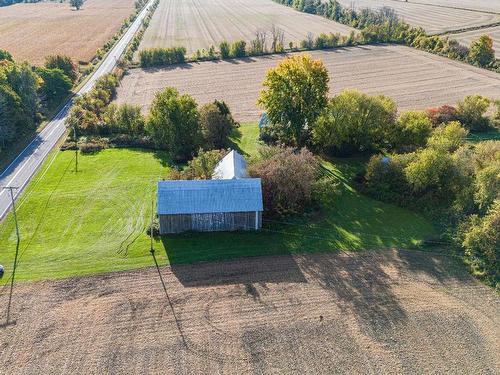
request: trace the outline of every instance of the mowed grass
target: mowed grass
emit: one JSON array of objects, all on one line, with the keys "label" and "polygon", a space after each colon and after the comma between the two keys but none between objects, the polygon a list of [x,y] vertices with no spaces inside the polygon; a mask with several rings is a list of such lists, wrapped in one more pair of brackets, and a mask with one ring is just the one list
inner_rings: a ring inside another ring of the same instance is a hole
[{"label": "mowed grass", "polygon": [[[156,182],[168,172],[154,153],[135,150],[111,149],[89,156],[79,155],[79,173],[74,172],[74,151],[58,152],[52,164],[48,161],[18,203],[18,215],[21,237],[19,265],[16,278],[24,280],[34,280],[104,272],[152,265],[149,249],[149,240],[144,231],[150,219],[152,197],[156,189]],[[7,267],[6,276],[11,273],[16,241],[14,221],[11,213],[0,226],[0,263]]]},{"label": "mowed grass", "polygon": [[[168,170],[162,157],[154,152],[135,150],[111,149],[89,156],[79,155],[79,173],[74,173],[74,153],[70,151],[58,153],[51,165],[49,160],[19,202],[18,213],[22,237],[19,266],[17,276],[21,280],[51,279],[129,269],[154,265],[149,250],[149,239],[145,232],[150,219],[152,198],[155,194],[158,179],[167,175]],[[325,251],[349,251],[398,247],[408,248],[435,234],[432,224],[413,212],[373,200],[358,193],[351,185],[351,179],[364,160],[348,159],[325,162],[333,177],[340,182],[339,194],[320,211],[315,211],[306,215],[265,221],[263,231],[240,233],[190,233],[165,237],[154,242],[159,264],[175,264],[232,259],[239,257]],[[16,241],[13,219],[11,214],[0,226],[0,264],[6,265],[6,280],[11,273]],[[257,124],[242,124],[239,130],[241,134],[234,139],[240,149],[248,156],[255,155],[258,149],[257,137],[258,133]]]},{"label": "mowed grass", "polygon": [[[397,247],[407,248],[419,245],[421,241],[436,235],[435,229],[429,221],[417,214],[399,207],[374,200],[359,193],[351,186],[351,180],[366,160],[355,158],[353,159],[336,159],[324,162],[324,166],[331,172],[333,178],[340,182],[338,195],[318,212],[312,212],[307,215],[277,219],[264,219],[262,231],[242,233],[190,233],[163,237],[162,243],[171,264],[232,259],[244,256],[273,255],[289,253],[297,253],[335,251],[353,251],[367,249],[379,249]],[[241,150],[248,156],[254,155],[258,149],[256,139],[258,135],[258,128],[255,122],[241,125],[240,130],[241,136],[237,139]]]}]

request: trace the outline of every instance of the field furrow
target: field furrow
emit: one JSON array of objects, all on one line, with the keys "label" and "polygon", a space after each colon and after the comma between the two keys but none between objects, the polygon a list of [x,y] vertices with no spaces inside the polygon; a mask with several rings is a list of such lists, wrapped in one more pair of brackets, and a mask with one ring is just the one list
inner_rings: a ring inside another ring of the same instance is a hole
[{"label": "field furrow", "polygon": [[27,60],[34,64],[42,64],[47,55],[56,54],[68,55],[77,61],[88,62],[94,57],[97,49],[103,46],[120,29],[122,22],[134,12],[134,0],[87,0],[79,11],[73,10],[67,2],[58,2],[22,3],[5,7],[0,7],[0,49],[9,50],[18,61]]},{"label": "field furrow", "polygon": [[[305,369],[314,374],[350,373],[376,374],[381,373],[411,374],[456,372],[486,374],[499,372],[498,317],[499,299],[494,292],[460,271],[446,271],[454,264],[448,257],[418,252],[389,250],[357,253],[289,255],[249,258],[226,262],[179,265],[160,269],[168,296],[165,293],[155,268],[90,277],[19,285],[14,296],[13,316],[16,323],[3,328],[0,340],[0,363],[5,373],[90,373],[235,374],[300,373]],[[7,295],[1,294],[0,301],[5,306]]]},{"label": "field furrow", "polygon": [[[408,2],[393,0],[340,0],[339,2],[346,7],[379,9],[383,7],[392,7],[402,19],[413,26],[419,26],[423,28],[431,34],[480,26],[487,25],[500,21],[500,15],[496,14],[464,9],[449,7],[444,7],[425,4],[428,0]],[[439,0],[430,0],[429,3],[433,1],[441,1]]]},{"label": "field furrow", "polygon": [[[371,94],[382,94],[390,96],[398,103],[400,110],[419,109],[446,104],[454,104],[465,96],[476,93],[495,98],[500,98],[500,78],[498,74],[413,49],[401,46],[365,46],[326,51],[317,51],[310,53],[314,57],[323,61],[330,73],[331,79],[331,93],[337,93],[346,88],[358,89]],[[256,103],[267,70],[277,64],[284,57],[275,55],[248,59],[179,65],[160,70],[133,69],[126,75],[118,91],[117,102],[141,105],[146,112],[155,93],[169,86],[175,87],[183,93],[189,93],[201,104],[222,98],[229,104],[237,120],[242,121],[253,121],[258,119],[262,110],[257,107]]]},{"label": "field furrow", "polygon": [[308,33],[315,35],[332,32],[347,35],[353,28],[313,15],[301,13],[282,5],[275,3],[271,0],[254,0],[250,2],[243,0],[161,0],[160,4],[154,15],[138,50],[157,47],[185,46],[189,55],[200,49],[206,49],[212,46],[216,46],[225,40],[229,41],[242,40],[249,42],[254,39],[257,31],[266,31],[268,38],[268,48],[270,45],[270,31],[273,26],[279,27],[284,33],[286,46],[290,42],[296,44],[307,37]]}]

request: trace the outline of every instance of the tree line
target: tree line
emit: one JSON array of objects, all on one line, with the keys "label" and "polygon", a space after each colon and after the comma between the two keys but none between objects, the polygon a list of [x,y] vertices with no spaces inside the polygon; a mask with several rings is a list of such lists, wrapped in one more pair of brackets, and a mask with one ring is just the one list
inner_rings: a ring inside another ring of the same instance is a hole
[{"label": "tree line", "polygon": [[26,63],[17,63],[7,51],[0,50],[0,154],[8,148],[23,135],[32,134],[45,115],[54,109],[70,94],[73,83],[77,77],[76,67],[68,57],[58,55],[48,56],[43,67],[35,67]]},{"label": "tree line", "polygon": [[337,0],[330,0],[326,2],[318,0],[272,0],[278,3],[288,6],[303,12],[319,15],[337,22],[356,28],[360,30],[357,43],[389,43],[399,43],[468,63],[493,70],[500,71],[500,63],[495,57],[492,38],[488,35],[484,35],[472,42],[469,47],[461,45],[455,40],[445,37],[427,35],[424,29],[420,27],[413,27],[400,19],[394,9],[386,7],[376,10],[365,8],[357,10],[352,7],[347,8],[339,4]]}]

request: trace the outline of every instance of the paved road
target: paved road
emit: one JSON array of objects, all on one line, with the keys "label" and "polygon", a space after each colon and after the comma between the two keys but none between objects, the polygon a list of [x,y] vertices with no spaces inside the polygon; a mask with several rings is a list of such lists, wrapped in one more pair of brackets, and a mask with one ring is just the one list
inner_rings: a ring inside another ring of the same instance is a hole
[{"label": "paved road", "polygon": [[[72,105],[72,100],[69,100],[60,111],[33,140],[0,175],[0,186],[14,186],[19,188],[15,194],[16,199],[18,197],[47,157],[50,152],[66,132],[65,122],[69,111]],[[138,16],[132,25],[113,48],[93,75],[77,93],[79,95],[88,92],[93,86],[98,78],[112,71],[121,55],[140,27],[143,20],[147,14],[147,8],[152,4],[152,0]],[[0,220],[2,220],[9,211],[11,207],[11,201],[10,196],[7,190],[0,190]]]}]

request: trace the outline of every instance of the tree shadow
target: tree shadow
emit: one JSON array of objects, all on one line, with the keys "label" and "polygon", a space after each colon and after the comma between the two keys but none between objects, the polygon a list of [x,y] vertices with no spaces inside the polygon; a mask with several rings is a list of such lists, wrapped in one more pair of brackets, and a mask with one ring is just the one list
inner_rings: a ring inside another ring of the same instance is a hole
[{"label": "tree shadow", "polygon": [[160,150],[152,150],[154,151],[148,150],[143,150],[141,151],[148,152],[153,152],[153,154],[154,158],[158,160],[163,167],[168,167],[173,165],[174,164],[172,160],[168,155],[166,151]]}]

